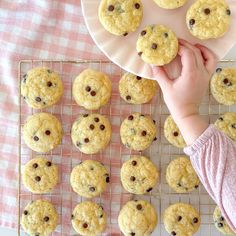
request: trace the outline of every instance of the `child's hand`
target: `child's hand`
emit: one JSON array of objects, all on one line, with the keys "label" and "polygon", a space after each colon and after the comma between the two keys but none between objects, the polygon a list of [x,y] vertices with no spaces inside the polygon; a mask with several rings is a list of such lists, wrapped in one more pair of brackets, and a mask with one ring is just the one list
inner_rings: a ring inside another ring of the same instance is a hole
[{"label": "child's hand", "polygon": [[[197,138],[196,135],[200,135],[204,130],[197,131],[193,137],[188,140],[188,137],[185,137],[185,124],[190,122],[193,126],[193,119],[197,123],[196,116],[199,120],[199,106],[202,100],[206,93],[210,78],[216,66],[217,60],[216,56],[210,50],[203,46],[199,45],[193,45],[183,40],[179,40],[180,45],[179,50],[179,54],[181,58],[182,68],[181,74],[178,78],[173,80],[169,78],[165,71],[163,67],[153,67],[153,73],[159,84],[162,90],[165,101],[175,121],[179,127],[187,143],[190,144]],[[201,126],[201,130],[207,128],[207,124]],[[189,126],[186,131],[186,136],[189,132]],[[189,119],[189,118],[191,118],[191,123]]]}]

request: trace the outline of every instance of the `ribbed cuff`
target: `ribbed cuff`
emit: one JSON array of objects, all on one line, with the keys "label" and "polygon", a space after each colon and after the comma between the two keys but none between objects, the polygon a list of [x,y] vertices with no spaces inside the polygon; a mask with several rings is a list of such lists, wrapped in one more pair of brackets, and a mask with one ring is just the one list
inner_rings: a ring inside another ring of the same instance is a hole
[{"label": "ribbed cuff", "polygon": [[197,140],[196,139],[192,145],[185,148],[184,149],[185,154],[191,156],[205,145],[205,143],[209,141],[209,140],[217,130],[216,129],[214,125],[209,125],[207,129],[201,134]]}]

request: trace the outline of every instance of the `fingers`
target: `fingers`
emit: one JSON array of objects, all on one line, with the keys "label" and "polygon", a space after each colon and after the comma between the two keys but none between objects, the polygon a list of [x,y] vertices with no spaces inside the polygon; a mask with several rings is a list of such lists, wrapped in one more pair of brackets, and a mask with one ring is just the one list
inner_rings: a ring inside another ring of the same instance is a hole
[{"label": "fingers", "polygon": [[196,44],[196,47],[200,50],[205,61],[205,63],[204,63],[207,70],[209,74],[213,74],[212,73],[214,70],[216,66],[217,62],[218,61],[216,56],[211,50],[204,46],[199,44]]},{"label": "fingers", "polygon": [[170,86],[171,82],[172,82],[168,75],[167,74],[165,70],[162,66],[152,66],[153,76],[155,77],[159,84],[162,89],[164,89],[169,86]]},{"label": "fingers", "polygon": [[179,45],[179,49],[178,54],[179,54],[181,58],[182,68],[182,75],[186,75],[185,74],[193,71],[194,68],[195,70],[197,66],[196,61],[196,59],[194,54],[193,51],[186,47],[182,45]]},{"label": "fingers", "polygon": [[204,65],[204,60],[201,53],[200,49],[190,43],[185,40],[181,39],[179,39],[179,43],[184,46],[191,50],[194,53],[197,64],[199,67],[203,65]]}]

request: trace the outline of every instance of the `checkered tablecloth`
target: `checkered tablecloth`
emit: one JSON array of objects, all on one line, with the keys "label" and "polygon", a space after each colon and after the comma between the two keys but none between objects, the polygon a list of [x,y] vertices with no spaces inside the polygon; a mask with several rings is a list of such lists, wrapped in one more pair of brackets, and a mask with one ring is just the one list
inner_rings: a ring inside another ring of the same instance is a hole
[{"label": "checkered tablecloth", "polygon": [[17,227],[17,195],[18,157],[18,82],[17,78],[18,66],[18,62],[22,59],[79,59],[104,59],[103,55],[95,45],[89,35],[82,16],[80,0],[0,0],[0,55],[1,59],[0,64],[0,225],[8,227]]}]

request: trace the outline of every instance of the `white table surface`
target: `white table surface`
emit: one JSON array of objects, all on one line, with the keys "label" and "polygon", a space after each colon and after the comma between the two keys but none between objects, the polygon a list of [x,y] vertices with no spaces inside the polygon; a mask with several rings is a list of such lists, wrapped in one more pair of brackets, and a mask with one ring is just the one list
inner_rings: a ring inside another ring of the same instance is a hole
[{"label": "white table surface", "polygon": [[[13,236],[17,235],[17,234],[16,230],[8,229],[0,227],[0,235]],[[225,58],[226,59],[236,59],[236,44],[227,55]]]}]

